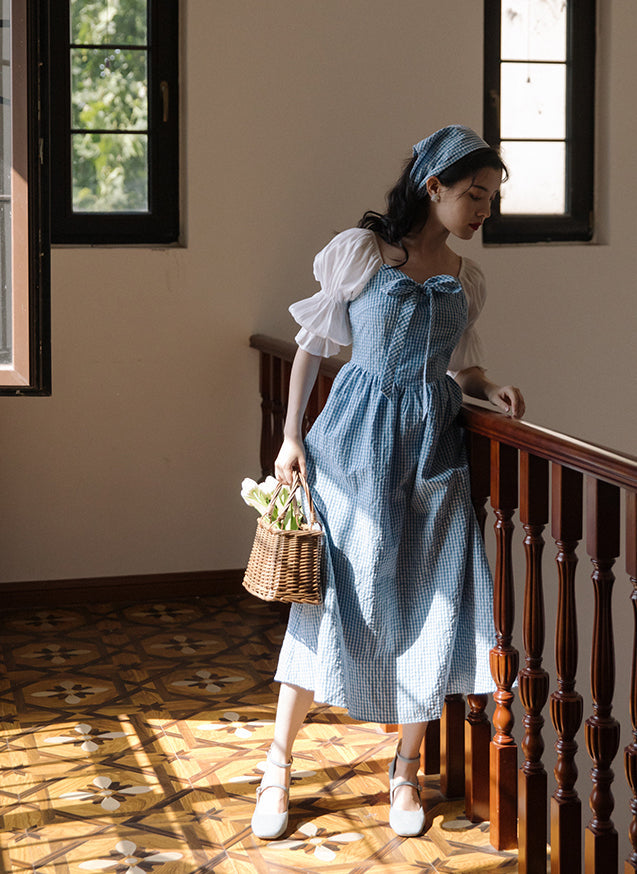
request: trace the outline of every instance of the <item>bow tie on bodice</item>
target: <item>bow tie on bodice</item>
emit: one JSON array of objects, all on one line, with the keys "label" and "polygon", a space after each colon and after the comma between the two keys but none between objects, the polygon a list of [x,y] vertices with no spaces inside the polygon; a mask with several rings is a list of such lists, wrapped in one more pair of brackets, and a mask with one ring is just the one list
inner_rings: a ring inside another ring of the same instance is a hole
[{"label": "bow tie on bodice", "polygon": [[421,283],[405,275],[400,277],[387,286],[385,290],[387,294],[396,297],[406,297],[409,295],[430,294],[433,289],[439,292],[450,293],[458,293],[462,288],[460,281],[451,275],[444,274],[431,277]]},{"label": "bow tie on bodice", "polygon": [[388,351],[381,381],[381,391],[387,398],[391,397],[396,367],[402,351],[409,326],[419,299],[423,295],[430,299],[433,291],[452,294],[456,294],[462,291],[462,286],[458,279],[450,275],[440,275],[429,278],[423,283],[419,283],[412,279],[403,275],[390,284],[385,290],[388,295],[400,299],[400,309]]}]

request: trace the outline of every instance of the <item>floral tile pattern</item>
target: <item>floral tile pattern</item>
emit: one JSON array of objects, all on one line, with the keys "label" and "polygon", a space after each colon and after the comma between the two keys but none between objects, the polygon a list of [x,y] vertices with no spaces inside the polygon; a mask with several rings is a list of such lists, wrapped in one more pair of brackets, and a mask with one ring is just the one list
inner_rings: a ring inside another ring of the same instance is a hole
[{"label": "floral tile pattern", "polygon": [[425,777],[423,794],[428,810],[428,826],[421,838],[398,839],[389,828],[387,770],[397,739],[375,725],[354,722],[341,710],[316,704],[295,746],[289,829],[280,841],[263,842],[251,836],[250,818],[273,728],[277,690],[272,678],[283,630],[281,609],[242,595],[144,603],[98,604],[60,609],[5,612],[2,616],[0,676],[0,874],[76,874],[105,871],[114,874],[251,874],[255,872],[342,872],[455,874],[461,872],[517,872],[517,853],[496,851],[489,845],[487,824],[473,825],[464,817],[463,802],[444,800],[436,776]]}]

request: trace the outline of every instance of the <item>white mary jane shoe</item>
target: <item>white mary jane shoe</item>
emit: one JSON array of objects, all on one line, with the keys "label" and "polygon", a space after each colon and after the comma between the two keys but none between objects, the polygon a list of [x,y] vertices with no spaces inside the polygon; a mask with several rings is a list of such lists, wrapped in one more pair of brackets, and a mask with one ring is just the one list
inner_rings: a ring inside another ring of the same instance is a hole
[{"label": "white mary jane shoe", "polygon": [[[286,794],[289,805],[289,786],[273,783],[265,785],[262,783],[257,789],[256,795],[257,807],[252,815],[251,826],[254,836],[264,840],[273,840],[279,838],[286,830],[288,823],[288,808],[282,813],[258,813],[258,805],[263,793],[272,788],[279,788]],[[268,762],[276,767],[285,768],[291,768],[293,759],[291,757],[289,762],[284,764],[276,762],[271,758],[270,751],[266,754]]]},{"label": "white mary jane shoe", "polygon": [[405,762],[417,761],[420,757],[409,758],[404,756],[397,750],[396,754],[390,765],[389,771],[390,789],[390,803],[389,822],[392,829],[398,836],[405,837],[417,836],[423,831],[425,823],[425,813],[422,806],[417,810],[411,811],[396,809],[393,804],[396,791],[403,786],[410,786],[415,788],[420,798],[420,787],[417,781],[395,780],[394,776],[397,757]]}]

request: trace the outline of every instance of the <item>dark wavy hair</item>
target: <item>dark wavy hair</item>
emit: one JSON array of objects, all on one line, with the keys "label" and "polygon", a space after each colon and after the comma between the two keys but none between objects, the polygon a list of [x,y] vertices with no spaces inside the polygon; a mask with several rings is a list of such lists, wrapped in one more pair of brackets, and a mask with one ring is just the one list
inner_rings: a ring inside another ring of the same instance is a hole
[{"label": "dark wavy hair", "polygon": [[[386,243],[402,248],[405,254],[405,259],[399,266],[404,265],[408,259],[408,252],[402,240],[411,233],[417,233],[423,228],[429,215],[430,199],[427,193],[419,193],[411,180],[411,170],[416,160],[415,156],[409,160],[396,184],[387,194],[386,212],[382,214],[371,210],[366,211],[359,222],[357,227],[372,230]],[[436,175],[443,186],[449,187],[464,179],[473,178],[481,169],[492,168],[503,172],[505,180],[508,176],[508,171],[498,152],[490,147],[473,151]]]}]

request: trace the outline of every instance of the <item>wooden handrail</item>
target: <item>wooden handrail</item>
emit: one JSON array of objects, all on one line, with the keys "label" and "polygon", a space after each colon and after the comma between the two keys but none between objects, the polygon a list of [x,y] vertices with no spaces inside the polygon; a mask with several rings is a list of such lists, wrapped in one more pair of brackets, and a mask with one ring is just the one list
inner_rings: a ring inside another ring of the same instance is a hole
[{"label": "wooden handrail", "polygon": [[[250,346],[263,353],[277,357],[282,361],[292,363],[298,347],[295,343],[281,340],[260,334],[253,334],[249,340]],[[326,358],[321,362],[320,373],[329,377],[335,377],[338,372],[345,362],[337,357]]]},{"label": "wooden handrail", "polygon": [[[463,425],[474,433],[538,456],[628,490],[637,491],[637,457],[588,442],[529,423],[512,419],[496,411],[470,403],[464,403],[462,413]],[[278,357],[283,361],[292,362],[297,348],[296,344],[260,334],[250,336],[250,346],[261,352]],[[345,362],[335,357],[322,360],[320,372],[323,376],[334,378]]]},{"label": "wooden handrail", "polygon": [[491,410],[466,402],[463,406],[463,424],[472,432],[562,465],[628,490],[637,490],[637,457],[556,432],[540,426],[512,419],[494,410]]}]

